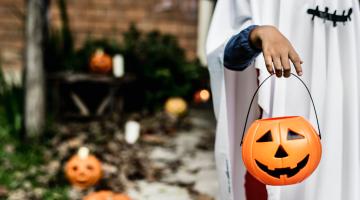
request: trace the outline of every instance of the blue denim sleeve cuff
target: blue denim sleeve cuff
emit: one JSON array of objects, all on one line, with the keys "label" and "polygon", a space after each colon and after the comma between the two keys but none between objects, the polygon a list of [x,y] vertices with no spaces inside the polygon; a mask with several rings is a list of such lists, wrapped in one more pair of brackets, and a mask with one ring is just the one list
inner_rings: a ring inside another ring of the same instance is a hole
[{"label": "blue denim sleeve cuff", "polygon": [[228,42],[225,47],[224,56],[224,66],[229,69],[234,70],[241,71],[247,68],[255,59],[261,52],[261,50],[251,46],[249,39],[249,35],[252,30],[258,26],[256,25],[251,25],[237,34],[232,37]]}]

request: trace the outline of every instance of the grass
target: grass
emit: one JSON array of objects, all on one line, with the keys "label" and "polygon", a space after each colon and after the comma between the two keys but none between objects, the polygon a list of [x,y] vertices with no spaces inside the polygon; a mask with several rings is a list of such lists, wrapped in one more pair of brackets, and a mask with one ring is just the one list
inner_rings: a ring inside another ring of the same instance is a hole
[{"label": "grass", "polygon": [[[56,200],[69,199],[66,197],[68,186],[66,185],[59,185],[51,186],[41,183],[37,180],[38,176],[44,175],[44,171],[38,169],[40,165],[44,164],[46,162],[44,159],[43,153],[46,149],[45,145],[36,145],[26,144],[26,142],[20,142],[16,139],[7,134],[3,128],[0,131],[0,186],[5,187],[9,192],[20,189],[27,190],[33,190],[36,188],[41,188],[42,192],[42,197],[38,199],[51,200]],[[31,188],[27,188],[30,184]]]},{"label": "grass", "polygon": [[[55,180],[59,177],[51,177],[51,184],[39,181],[39,177],[46,175],[46,169],[41,169],[47,162],[44,158],[44,153],[48,148],[45,142],[24,141],[20,134],[21,130],[21,126],[23,106],[23,87],[8,85],[5,80],[1,70],[0,71],[0,187],[4,187],[10,193],[17,190],[21,190],[30,195],[29,199],[60,200],[67,199],[66,194],[68,185],[62,180]],[[34,191],[36,189],[41,190],[39,197],[33,197]]]},{"label": "grass", "polygon": [[53,180],[56,183],[60,182],[60,185],[54,184],[51,186],[46,183],[40,183],[38,180],[39,176],[43,175],[47,172],[43,170],[39,170],[40,166],[46,163],[44,159],[44,151],[46,151],[46,144],[42,143],[35,143],[28,141],[22,141],[20,136],[23,106],[23,88],[19,86],[8,85],[5,80],[0,65],[0,187],[5,188],[8,192],[12,192],[16,190],[22,190],[28,193],[34,193],[34,190],[40,188],[42,194],[38,197],[28,197],[32,199],[57,200],[66,199],[67,184],[62,184],[62,181]]},{"label": "grass", "polygon": [[[0,153],[0,157],[1,163],[7,163],[2,165],[0,169],[0,182],[6,185],[11,189],[17,188],[17,184],[12,181],[17,179],[16,174],[26,171],[33,166],[36,166],[41,164],[42,157],[40,156],[42,155],[39,149],[32,148],[27,145],[23,145],[17,142],[13,139],[9,137],[3,135],[0,146],[1,150]],[[9,148],[14,148],[13,152]],[[4,150],[8,148],[9,150]]]},{"label": "grass", "polygon": [[50,200],[64,200],[69,198],[65,195],[67,192],[67,188],[63,187],[56,187],[54,188],[48,189],[45,193],[43,197],[43,199]]}]

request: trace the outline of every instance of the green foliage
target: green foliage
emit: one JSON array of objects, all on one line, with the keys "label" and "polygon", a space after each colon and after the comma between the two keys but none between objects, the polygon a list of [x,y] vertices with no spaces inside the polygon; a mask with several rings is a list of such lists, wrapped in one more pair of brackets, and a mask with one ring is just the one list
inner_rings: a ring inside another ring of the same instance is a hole
[{"label": "green foliage", "polygon": [[87,72],[90,58],[97,48],[101,48],[107,53],[111,55],[119,53],[125,56],[125,72],[135,75],[136,79],[123,93],[125,98],[125,109],[130,111],[145,109],[152,111],[159,109],[167,98],[173,96],[179,96],[190,99],[195,90],[200,88],[207,87],[208,74],[205,68],[200,66],[199,61],[187,62],[184,51],[179,45],[175,37],[168,34],[162,34],[156,31],[145,33],[140,32],[133,23],[124,35],[123,43],[120,45],[115,41],[111,41],[107,39],[95,40],[88,38],[82,47],[77,51],[74,50],[73,41],[68,23],[68,19],[66,9],[66,0],[58,0],[61,13],[62,25],[61,31],[51,30],[46,47],[45,56],[45,65],[48,72],[55,72],[67,70],[77,72]]},{"label": "green foliage", "polygon": [[[27,171],[31,166],[40,164],[41,158],[41,152],[38,147],[34,146],[27,146],[26,144],[22,144],[13,138],[9,136],[2,136],[0,144],[0,159],[1,163],[7,163],[7,165],[0,165],[0,182],[6,185],[9,189],[17,189],[24,180],[15,181],[13,180],[22,179],[21,175],[23,171]],[[14,148],[13,152],[5,152],[5,146],[10,146]]]},{"label": "green foliage", "polygon": [[125,105],[127,110],[135,110],[146,109],[152,111],[161,108],[164,102],[168,97],[175,96],[179,96],[190,99],[195,90],[203,87],[207,87],[208,77],[207,71],[198,61],[190,62],[187,61],[183,50],[178,43],[174,36],[153,31],[148,33],[142,33],[132,24],[128,31],[124,33],[124,39],[121,46],[115,41],[105,39],[95,40],[88,38],[83,47],[75,53],[77,59],[73,62],[73,66],[80,71],[87,71],[89,59],[96,49],[101,48],[108,54],[113,56],[118,53],[123,54],[125,61],[125,72],[135,75],[136,79],[123,93],[125,98]]},{"label": "green foliage", "polygon": [[46,200],[65,200],[69,199],[67,195],[69,193],[67,192],[68,188],[66,187],[56,187],[52,188],[49,188],[45,193],[43,199]]},{"label": "green foliage", "polygon": [[47,200],[47,199],[51,200],[60,199],[58,200],[68,199],[67,194],[68,184],[57,180],[56,181],[57,184],[47,185],[47,183],[39,182],[39,177],[46,175],[47,171],[42,170],[39,166],[44,164],[44,158],[43,154],[46,149],[46,145],[27,144],[20,141],[8,135],[0,137],[0,180],[1,186],[6,187],[10,191],[24,188],[24,183],[30,183],[32,188],[44,188],[44,193],[41,199]]},{"label": "green foliage", "polygon": [[67,7],[66,0],[57,0],[60,12],[61,21],[62,25],[59,31],[51,26],[48,31],[48,32],[44,46],[45,52],[44,50],[44,55],[45,68],[47,72],[53,72],[65,70],[76,71],[73,64],[76,60],[74,49],[73,37],[70,29],[67,11]]},{"label": "green foliage", "polygon": [[19,136],[20,131],[22,127],[23,99],[23,88],[19,86],[10,85],[5,82],[4,77],[2,70],[0,70],[0,137],[5,134],[9,134],[13,136]]},{"label": "green foliage", "polygon": [[136,74],[137,82],[133,85],[132,90],[127,91],[130,102],[134,109],[144,106],[150,110],[158,109],[162,106],[166,98],[173,96],[181,96],[189,99],[194,91],[201,87],[205,87],[208,79],[206,69],[200,66],[199,62],[187,62],[183,49],[179,46],[175,37],[167,34],[161,34],[155,31],[144,34],[138,31],[134,25],[131,25],[129,31],[124,34],[124,44],[122,52],[125,58],[126,71],[132,73]]},{"label": "green foliage", "polygon": [[74,68],[75,68],[79,71],[86,72],[88,71],[89,62],[90,58],[94,52],[98,49],[102,49],[108,54],[112,56],[116,54],[121,52],[121,49],[119,45],[114,41],[106,40],[108,39],[93,40],[89,37],[85,42],[82,48],[80,49],[75,53],[76,59],[73,64]]}]

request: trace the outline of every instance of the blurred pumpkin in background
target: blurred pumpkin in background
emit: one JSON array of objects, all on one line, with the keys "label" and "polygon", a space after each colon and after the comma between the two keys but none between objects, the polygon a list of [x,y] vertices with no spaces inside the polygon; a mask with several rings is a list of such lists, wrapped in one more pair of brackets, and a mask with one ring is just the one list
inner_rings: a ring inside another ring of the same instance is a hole
[{"label": "blurred pumpkin in background", "polygon": [[205,103],[209,101],[210,97],[210,92],[206,89],[202,89],[197,91],[194,93],[194,95],[193,99],[196,104]]},{"label": "blurred pumpkin in background", "polygon": [[83,200],[131,200],[127,195],[121,194],[117,194],[110,191],[98,191],[100,192],[95,192],[90,194],[86,196],[85,196]]},{"label": "blurred pumpkin in background", "polygon": [[171,116],[175,116],[175,117],[183,115],[187,110],[187,104],[185,100],[183,98],[179,97],[170,97],[165,103],[165,109],[166,113],[170,114]]},{"label": "blurred pumpkin in background", "polygon": [[90,70],[95,73],[104,74],[106,74],[112,71],[112,60],[111,56],[107,54],[101,49],[97,49],[90,59]]},{"label": "blurred pumpkin in background", "polygon": [[65,172],[68,179],[71,184],[75,187],[80,189],[84,189],[89,187],[95,185],[101,177],[102,175],[102,169],[100,161],[94,156],[93,155],[89,155],[89,151],[87,148],[83,147],[81,148],[80,148],[77,154],[70,158],[70,159],[65,165]]}]

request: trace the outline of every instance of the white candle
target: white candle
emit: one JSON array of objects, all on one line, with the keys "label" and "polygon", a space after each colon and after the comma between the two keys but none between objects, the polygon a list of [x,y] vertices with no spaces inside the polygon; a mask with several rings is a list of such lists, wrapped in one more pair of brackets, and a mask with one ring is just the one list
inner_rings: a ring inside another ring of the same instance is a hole
[{"label": "white candle", "polygon": [[125,139],[128,144],[135,144],[138,139],[140,135],[140,124],[138,122],[134,121],[127,121],[125,125]]},{"label": "white candle", "polygon": [[85,159],[89,156],[90,150],[86,147],[79,147],[81,148],[77,151],[79,152],[77,153],[80,158],[81,159]]},{"label": "white candle", "polygon": [[113,58],[113,73],[115,77],[122,77],[124,74],[124,59],[122,55],[120,54],[116,54]]}]

